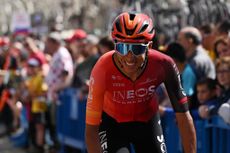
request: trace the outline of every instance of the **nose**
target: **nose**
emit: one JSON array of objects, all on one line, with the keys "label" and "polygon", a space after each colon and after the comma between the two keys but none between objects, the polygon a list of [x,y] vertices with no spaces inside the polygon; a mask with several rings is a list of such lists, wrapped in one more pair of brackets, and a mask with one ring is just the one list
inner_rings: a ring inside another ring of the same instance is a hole
[{"label": "nose", "polygon": [[126,56],[129,58],[131,58],[135,57],[135,56],[131,50],[129,50]]},{"label": "nose", "polygon": [[135,55],[131,52],[133,51],[128,51],[127,55],[125,57],[127,61],[131,61],[135,60]]}]

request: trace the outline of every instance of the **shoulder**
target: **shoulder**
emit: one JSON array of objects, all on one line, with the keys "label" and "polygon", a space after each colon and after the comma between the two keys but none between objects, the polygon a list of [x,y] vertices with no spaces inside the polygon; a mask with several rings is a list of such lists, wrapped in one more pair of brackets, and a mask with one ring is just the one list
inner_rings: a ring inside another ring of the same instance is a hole
[{"label": "shoulder", "polygon": [[58,53],[59,56],[61,56],[68,57],[66,56],[71,57],[70,52],[66,49],[68,48],[66,48],[62,46],[62,47],[59,48],[57,53]]},{"label": "shoulder", "polygon": [[100,57],[101,58],[106,59],[112,57],[115,52],[116,51],[112,50],[108,52],[107,52]]},{"label": "shoulder", "polygon": [[99,58],[97,63],[103,64],[107,65],[107,64],[111,63],[112,59],[112,57],[115,51],[110,51],[104,54],[100,57]]},{"label": "shoulder", "polygon": [[150,62],[158,63],[162,65],[172,64],[174,63],[172,58],[161,52],[156,50],[150,49],[148,52],[148,58]]},{"label": "shoulder", "polygon": [[212,61],[210,57],[205,49],[201,47],[198,47],[197,49],[197,53],[195,57],[194,58],[195,61],[199,63],[203,63],[201,62],[206,63],[212,63]]},{"label": "shoulder", "polygon": [[89,57],[84,61],[81,63],[80,63],[78,67],[81,67],[83,65],[94,65],[96,63],[99,58],[99,56],[98,55],[94,55],[90,57]]}]

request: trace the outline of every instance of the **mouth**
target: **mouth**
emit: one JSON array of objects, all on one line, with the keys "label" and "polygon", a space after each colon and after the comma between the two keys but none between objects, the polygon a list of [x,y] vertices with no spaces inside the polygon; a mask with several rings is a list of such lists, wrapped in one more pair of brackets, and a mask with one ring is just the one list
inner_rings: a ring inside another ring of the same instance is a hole
[{"label": "mouth", "polygon": [[125,64],[129,66],[134,66],[136,64],[133,62],[129,62],[125,61]]}]

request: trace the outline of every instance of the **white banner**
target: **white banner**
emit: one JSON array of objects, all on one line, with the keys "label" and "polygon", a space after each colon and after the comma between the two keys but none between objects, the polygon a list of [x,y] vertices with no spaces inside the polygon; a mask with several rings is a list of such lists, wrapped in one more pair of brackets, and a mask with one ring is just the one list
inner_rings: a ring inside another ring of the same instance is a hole
[{"label": "white banner", "polygon": [[31,24],[30,15],[28,13],[24,12],[17,12],[13,13],[13,14],[11,22],[11,31],[14,32],[18,31],[19,30],[29,30],[31,28]]}]

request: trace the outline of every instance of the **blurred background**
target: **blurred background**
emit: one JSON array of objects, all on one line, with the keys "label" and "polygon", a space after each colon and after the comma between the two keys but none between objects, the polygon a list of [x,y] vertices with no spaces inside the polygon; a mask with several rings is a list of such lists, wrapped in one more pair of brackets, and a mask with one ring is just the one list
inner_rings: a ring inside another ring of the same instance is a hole
[{"label": "blurred background", "polygon": [[[6,34],[14,31],[18,28],[26,28],[36,33],[42,34],[47,32],[54,27],[60,30],[67,29],[83,28],[90,33],[102,34],[103,33],[108,32],[112,21],[117,14],[125,10],[133,10],[142,11],[154,18],[155,25],[160,30],[157,30],[158,33],[165,32],[170,37],[174,35],[178,30],[181,27],[188,24],[190,25],[199,26],[209,23],[215,23],[230,16],[230,0],[115,0],[111,1],[103,0],[54,0],[56,1],[48,0],[42,0],[38,1],[34,0],[16,0],[12,1],[8,0],[0,0],[0,7],[1,11],[0,18],[0,30],[1,34]],[[27,21],[23,25],[15,25],[16,19],[22,17]]]}]

